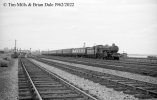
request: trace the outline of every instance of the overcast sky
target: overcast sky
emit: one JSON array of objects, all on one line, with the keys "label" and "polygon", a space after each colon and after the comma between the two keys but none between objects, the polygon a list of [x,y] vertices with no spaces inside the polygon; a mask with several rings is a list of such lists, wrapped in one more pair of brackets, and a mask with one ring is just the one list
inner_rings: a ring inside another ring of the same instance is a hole
[{"label": "overcast sky", "polygon": [[[23,49],[27,49],[32,48],[32,50],[38,49],[42,50],[46,50],[68,48],[72,48],[83,47],[83,43],[85,42],[86,46],[90,46],[102,44],[104,45],[107,44],[112,45],[110,44],[114,43],[119,46],[120,52],[125,52],[133,54],[157,54],[157,0],[1,0],[0,3],[0,49],[5,47],[12,48],[14,47],[14,40],[17,39],[17,47]],[[33,2],[38,3],[53,3],[62,2],[60,3],[70,2],[75,3],[75,7],[4,7],[3,4],[10,2],[19,3],[24,2],[29,3]]]}]

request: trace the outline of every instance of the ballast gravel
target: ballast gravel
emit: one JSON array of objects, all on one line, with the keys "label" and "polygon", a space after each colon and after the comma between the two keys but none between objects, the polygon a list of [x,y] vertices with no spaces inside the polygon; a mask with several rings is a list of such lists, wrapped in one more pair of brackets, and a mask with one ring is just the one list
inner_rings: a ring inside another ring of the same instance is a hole
[{"label": "ballast gravel", "polygon": [[126,72],[115,70],[108,69],[97,67],[91,66],[80,64],[71,63],[62,61],[49,59],[43,58],[42,59],[55,62],[63,64],[72,66],[77,67],[78,67],[91,70],[100,72],[114,75],[127,78],[136,80],[149,83],[153,84],[157,84],[157,78],[149,76],[142,75],[138,74],[130,73],[131,72]]},{"label": "ballast gravel", "polygon": [[132,95],[124,94],[123,92],[119,92],[114,90],[110,88],[108,88],[98,83],[95,83],[87,79],[81,78],[77,76],[64,71],[49,65],[43,63],[35,60],[34,59],[30,59],[30,60],[39,65],[42,67],[43,67],[54,73],[67,80],[71,83],[91,94],[97,97],[98,99],[99,100],[138,100],[140,99],[136,98]]}]

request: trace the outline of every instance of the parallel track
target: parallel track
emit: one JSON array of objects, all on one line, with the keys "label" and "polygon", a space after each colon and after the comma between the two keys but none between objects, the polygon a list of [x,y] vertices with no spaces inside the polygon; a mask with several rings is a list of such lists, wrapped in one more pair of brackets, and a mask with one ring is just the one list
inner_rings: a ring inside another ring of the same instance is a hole
[{"label": "parallel track", "polygon": [[65,65],[51,61],[49,61],[41,59],[37,59],[37,60],[50,65],[61,69],[73,74],[77,75],[81,77],[86,78],[93,81],[97,83],[99,83],[108,87],[111,88],[115,89],[117,91],[123,91],[124,93],[133,95],[138,98],[143,99],[156,98],[157,100],[157,86],[156,84],[152,84],[135,80],[121,77],[112,75],[111,74],[107,74],[98,72],[85,69],[79,68],[75,68],[77,67]]},{"label": "parallel track", "polygon": [[[90,59],[85,58],[81,59],[77,58],[79,59],[73,59],[69,57],[68,58],[60,57],[52,57],[52,59],[60,60],[69,62],[82,64],[94,66],[105,68],[117,70],[129,72],[140,74],[145,75],[151,76],[153,77],[157,77],[157,65],[155,66],[140,65],[139,66],[137,62],[135,63],[131,63],[131,62],[127,64],[123,63],[125,62],[117,61],[108,61],[104,60],[106,61]],[[47,57],[50,58],[51,60],[51,57]],[[46,58],[46,57],[47,56],[43,57]]]},{"label": "parallel track", "polygon": [[18,73],[19,79],[19,100],[36,100],[34,99],[43,100],[97,100],[96,98],[92,96],[81,90],[75,86],[69,83],[63,79],[49,71],[45,69],[41,68],[38,66],[34,64],[26,59],[22,58],[24,59],[19,60],[21,61],[21,64],[19,64],[19,75]]},{"label": "parallel track", "polygon": [[[77,57],[79,58],[73,57],[66,57],[66,59],[68,59],[75,60],[73,59],[81,60],[81,59],[85,60],[89,60],[89,59],[93,61],[98,61],[102,62],[100,61],[110,63],[115,63],[120,64],[118,63],[125,64],[131,64],[140,65],[153,66],[157,66],[157,60],[151,60],[144,58],[146,59],[142,58],[144,59],[140,58],[142,59],[138,58],[140,59],[136,58],[129,58],[118,60],[107,60],[99,59],[89,58],[85,58]],[[51,57],[49,58],[53,57],[64,58],[60,56],[45,56],[43,55],[38,57]]]}]

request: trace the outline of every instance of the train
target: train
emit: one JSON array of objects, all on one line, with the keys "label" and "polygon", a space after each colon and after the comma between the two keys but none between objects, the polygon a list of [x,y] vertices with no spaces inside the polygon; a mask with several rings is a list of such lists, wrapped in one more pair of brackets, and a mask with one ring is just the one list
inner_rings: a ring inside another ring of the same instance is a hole
[{"label": "train", "polygon": [[119,49],[120,48],[113,43],[111,46],[107,45],[98,45],[91,47],[74,48],[64,49],[54,50],[42,51],[42,55],[46,55],[59,56],[64,56],[75,57],[79,57],[94,58],[99,59],[114,60],[119,60],[120,56],[119,52],[118,54]]}]

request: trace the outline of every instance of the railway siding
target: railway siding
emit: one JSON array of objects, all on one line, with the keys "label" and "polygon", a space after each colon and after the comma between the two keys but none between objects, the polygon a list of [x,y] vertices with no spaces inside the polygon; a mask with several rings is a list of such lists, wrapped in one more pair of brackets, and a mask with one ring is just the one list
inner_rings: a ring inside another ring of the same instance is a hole
[{"label": "railway siding", "polygon": [[100,83],[95,83],[86,79],[78,77],[78,76],[71,74],[68,73],[57,68],[54,68],[54,67],[32,59],[33,62],[40,65],[41,66],[51,71],[64,78],[72,83],[94,95],[98,96],[100,100],[138,100],[138,98],[136,98],[132,95],[122,93],[124,92],[119,92],[107,87],[103,85],[98,84]]},{"label": "railway siding", "polygon": [[135,74],[133,73],[120,71],[108,69],[102,68],[91,66],[79,64],[71,63],[62,61],[49,59],[43,58],[42,59],[50,61],[52,61],[63,64],[73,66],[82,68],[86,69],[100,72],[114,75],[127,78],[136,80],[149,83],[153,84],[157,84],[157,78],[149,76],[139,75],[141,74]]}]

